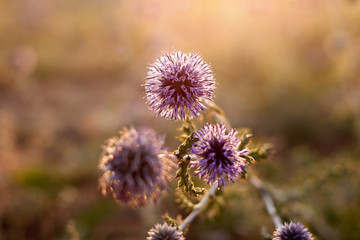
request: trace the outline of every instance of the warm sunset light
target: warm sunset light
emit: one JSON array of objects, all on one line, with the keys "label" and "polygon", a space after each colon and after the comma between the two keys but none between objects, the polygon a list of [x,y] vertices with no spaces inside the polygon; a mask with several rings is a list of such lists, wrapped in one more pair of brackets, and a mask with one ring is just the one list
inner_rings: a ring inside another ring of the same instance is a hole
[{"label": "warm sunset light", "polygon": [[80,0],[5,0],[0,3],[0,240],[85,239],[106,240],[115,239],[226,240],[245,239],[356,240],[360,239],[360,24],[360,2],[356,0]]}]

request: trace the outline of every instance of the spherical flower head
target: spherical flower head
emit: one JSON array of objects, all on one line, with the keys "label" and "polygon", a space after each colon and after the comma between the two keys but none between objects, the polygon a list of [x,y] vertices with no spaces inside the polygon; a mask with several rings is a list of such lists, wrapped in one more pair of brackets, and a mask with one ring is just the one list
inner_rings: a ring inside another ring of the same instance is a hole
[{"label": "spherical flower head", "polygon": [[156,224],[154,228],[151,228],[148,232],[148,238],[147,236],[146,240],[184,240],[186,239],[183,237],[183,232],[176,229],[176,227],[172,227],[170,226],[166,223],[162,224]]},{"label": "spherical flower head", "polygon": [[214,76],[208,64],[204,62],[200,56],[194,53],[190,53],[186,54],[180,51],[172,53],[167,53],[158,58],[154,63],[150,65],[144,86],[148,104],[151,109],[155,110],[158,115],[170,120],[185,120],[188,114],[189,118],[198,117],[206,108],[205,103],[212,100],[214,95],[215,83]]},{"label": "spherical flower head", "polygon": [[236,180],[244,170],[246,166],[246,160],[240,156],[246,154],[247,150],[242,151],[238,151],[238,148],[241,141],[237,136],[236,138],[237,131],[233,129],[226,135],[226,128],[224,124],[215,124],[217,125],[207,124],[201,129],[195,132],[194,137],[200,139],[192,145],[191,153],[197,156],[198,160],[190,162],[190,165],[197,168],[196,174],[201,178],[205,180],[208,184],[212,184],[216,182],[221,186],[225,185],[225,178],[232,181]]},{"label": "spherical flower head", "polygon": [[128,204],[133,207],[144,206],[153,200],[155,202],[164,190],[166,190],[167,184],[171,177],[170,173],[175,167],[175,157],[166,151],[164,147],[164,138],[160,136],[150,129],[143,129],[138,131],[133,128],[125,128],[120,132],[120,136],[109,139],[104,147],[103,152],[100,158],[99,168],[101,172],[99,183],[100,188],[103,195],[107,195],[111,194],[115,200]]},{"label": "spherical flower head", "polygon": [[314,239],[311,233],[302,225],[303,224],[290,222],[291,223],[286,223],[277,228],[273,235],[275,235],[274,236],[273,240],[312,240]]}]

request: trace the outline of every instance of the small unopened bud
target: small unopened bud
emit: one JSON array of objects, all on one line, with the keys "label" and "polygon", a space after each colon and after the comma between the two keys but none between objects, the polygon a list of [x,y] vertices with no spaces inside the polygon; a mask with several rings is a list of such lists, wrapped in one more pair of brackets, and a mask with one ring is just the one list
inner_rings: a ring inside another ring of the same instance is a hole
[{"label": "small unopened bud", "polygon": [[311,233],[302,225],[303,224],[290,222],[291,223],[286,223],[277,228],[273,235],[274,236],[273,240],[314,240],[314,239]]},{"label": "small unopened bud", "polygon": [[186,239],[183,237],[183,232],[176,229],[178,228],[170,226],[166,223],[162,224],[157,224],[152,228],[148,231],[148,238],[147,236],[146,240],[184,240]]}]

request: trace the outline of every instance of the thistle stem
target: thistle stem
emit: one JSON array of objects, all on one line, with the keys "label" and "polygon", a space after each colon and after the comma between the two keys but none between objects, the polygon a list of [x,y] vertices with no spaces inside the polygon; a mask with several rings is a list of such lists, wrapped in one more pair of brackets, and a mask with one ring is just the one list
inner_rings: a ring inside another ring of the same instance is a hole
[{"label": "thistle stem", "polygon": [[200,212],[206,205],[208,202],[210,198],[214,196],[216,191],[218,188],[218,184],[216,183],[213,185],[212,185],[206,194],[201,200],[198,204],[195,205],[193,210],[184,220],[179,227],[179,230],[184,231],[184,230],[188,224],[190,224]]},{"label": "thistle stem", "polygon": [[278,228],[280,225],[281,227],[281,219],[277,213],[276,207],[275,206],[274,201],[271,195],[267,190],[264,185],[264,184],[259,178],[255,176],[251,176],[250,178],[249,176],[249,181],[260,193],[265,205],[266,209],[272,220],[276,228]]},{"label": "thistle stem", "polygon": [[[250,185],[251,183],[260,193],[264,202],[266,209],[272,220],[276,228],[280,226],[282,221],[278,214],[272,197],[268,190],[266,189],[264,183],[257,177],[253,175],[249,178]],[[232,127],[230,123],[223,110],[217,105],[213,102],[212,101],[209,105],[209,107],[213,110],[214,116],[214,118],[218,121],[223,121],[226,125],[227,129],[230,131]]]}]

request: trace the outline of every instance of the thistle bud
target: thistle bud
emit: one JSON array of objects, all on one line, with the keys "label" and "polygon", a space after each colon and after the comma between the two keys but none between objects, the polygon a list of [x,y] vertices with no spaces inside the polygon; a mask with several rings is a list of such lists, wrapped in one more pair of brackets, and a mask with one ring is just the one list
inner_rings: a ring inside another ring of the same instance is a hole
[{"label": "thistle bud", "polygon": [[111,194],[114,199],[134,207],[140,206],[144,206],[152,200],[156,201],[164,190],[167,188],[167,183],[171,177],[170,173],[175,167],[175,157],[164,148],[164,140],[151,129],[144,129],[138,132],[133,128],[129,129],[125,128],[120,132],[120,136],[109,139],[104,147],[103,152],[100,158],[99,168],[101,172],[99,183],[103,195],[107,195]]},{"label": "thistle bud", "polygon": [[148,238],[147,236],[146,240],[185,240],[185,238],[183,236],[183,232],[176,229],[178,228],[170,226],[166,223],[165,223],[161,225],[159,224],[157,224],[152,228],[148,231]]},{"label": "thistle bud", "polygon": [[180,51],[171,54],[169,53],[163,55],[150,65],[144,86],[148,104],[150,108],[154,110],[159,115],[170,120],[185,120],[187,116],[197,118],[205,109],[205,103],[213,99],[215,86],[215,82],[214,77],[209,65],[203,61],[201,57],[194,53],[186,54]]}]

